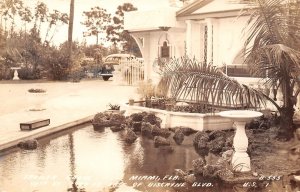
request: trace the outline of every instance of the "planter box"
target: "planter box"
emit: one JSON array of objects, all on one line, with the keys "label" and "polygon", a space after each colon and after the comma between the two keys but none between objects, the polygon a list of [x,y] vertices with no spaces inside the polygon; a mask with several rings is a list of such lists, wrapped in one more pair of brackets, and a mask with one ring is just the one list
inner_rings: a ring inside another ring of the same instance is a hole
[{"label": "planter box", "polygon": [[31,106],[30,111],[41,111],[46,109],[47,108],[43,107],[43,103],[46,101],[46,97],[47,93],[45,92],[41,93],[29,93],[29,99]]},{"label": "planter box", "polygon": [[104,112],[109,113],[117,113],[124,114],[125,112],[125,110],[107,110]]},{"label": "planter box", "polygon": [[222,117],[217,113],[211,114],[190,113],[178,112],[169,111],[157,109],[149,108],[139,106],[123,105],[124,109],[126,110],[125,115],[128,116],[134,113],[143,112],[143,111],[147,112],[151,112],[155,114],[157,116],[162,119],[162,122],[161,127],[164,128],[170,128],[179,126],[183,126],[191,128],[199,131],[210,130],[224,130],[233,128],[233,121],[228,118]]},{"label": "planter box", "polygon": [[36,120],[24,123],[20,123],[20,129],[23,130],[29,130],[36,129],[41,127],[48,126],[50,123],[50,119],[40,119]]}]

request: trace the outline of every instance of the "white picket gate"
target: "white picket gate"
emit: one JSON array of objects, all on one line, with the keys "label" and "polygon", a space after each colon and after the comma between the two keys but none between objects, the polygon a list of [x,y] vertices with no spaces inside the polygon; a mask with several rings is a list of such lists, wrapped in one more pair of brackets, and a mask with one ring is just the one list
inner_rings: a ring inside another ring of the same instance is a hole
[{"label": "white picket gate", "polygon": [[117,77],[119,84],[132,85],[136,85],[140,82],[144,80],[144,62],[141,60],[136,58],[130,59],[132,58],[125,58],[123,59],[122,59],[119,66],[118,67],[118,74],[115,74],[119,76],[120,77]]}]

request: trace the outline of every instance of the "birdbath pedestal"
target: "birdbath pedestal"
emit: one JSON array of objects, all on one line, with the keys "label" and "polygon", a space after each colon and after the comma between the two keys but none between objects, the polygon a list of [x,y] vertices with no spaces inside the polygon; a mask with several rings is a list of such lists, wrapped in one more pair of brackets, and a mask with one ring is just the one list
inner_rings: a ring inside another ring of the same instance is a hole
[{"label": "birdbath pedestal", "polygon": [[219,113],[220,115],[221,116],[232,119],[234,122],[236,126],[236,130],[235,135],[233,140],[234,152],[232,159],[232,165],[235,170],[241,172],[246,172],[251,171],[250,158],[246,151],[247,151],[248,145],[248,139],[245,130],[245,125],[253,119],[259,117],[263,115],[261,112],[252,111],[248,110],[232,110],[230,111],[224,111]]},{"label": "birdbath pedestal", "polygon": [[17,70],[22,68],[18,67],[11,67],[12,70],[14,70],[14,75],[13,80],[19,80],[18,73],[18,71]]}]

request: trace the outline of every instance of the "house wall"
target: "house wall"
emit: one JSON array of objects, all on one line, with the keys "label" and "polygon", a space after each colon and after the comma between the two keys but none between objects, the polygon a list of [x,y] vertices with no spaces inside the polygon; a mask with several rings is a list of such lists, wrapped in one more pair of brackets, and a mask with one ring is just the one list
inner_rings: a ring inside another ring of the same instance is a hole
[{"label": "house wall", "polygon": [[224,64],[233,64],[233,60],[242,49],[243,48],[246,37],[244,31],[248,18],[249,17],[243,16],[245,17],[233,18],[221,18],[216,20],[216,30],[214,27],[214,65],[221,66]]},{"label": "house wall", "polygon": [[186,28],[184,40],[182,40],[186,42],[187,55],[192,58],[195,57],[198,61],[202,60],[202,58],[203,54],[201,54],[203,42],[203,38],[201,38],[201,23],[200,23],[196,21],[189,20],[185,22],[186,24]]},{"label": "house wall", "polygon": [[[158,57],[159,57],[160,53],[160,46],[162,46],[164,41],[168,41],[170,48],[170,56],[178,58],[184,55],[185,49],[185,31],[182,29],[176,28],[172,28],[167,31],[158,30],[156,31],[140,32],[136,32],[131,34],[136,40],[142,53],[143,58],[145,63],[145,79],[151,79],[154,81],[158,81],[158,76],[156,67],[155,62]],[[143,43],[139,40],[143,38]]]},{"label": "house wall", "polygon": [[190,20],[186,21],[186,38],[188,54],[191,57],[196,57],[199,61],[203,61],[204,47],[204,30],[207,25],[207,61],[212,63],[216,66],[221,66],[224,64],[233,64],[233,60],[242,49],[244,45],[245,38],[244,31],[243,31],[247,21],[248,17],[239,17],[238,19],[234,17],[228,17],[226,18],[208,18],[204,20],[194,21]]},{"label": "house wall", "polygon": [[[246,25],[248,17],[239,17],[238,19],[234,17],[229,17],[227,18],[209,18],[205,20],[193,21],[185,21],[180,24],[181,28],[172,28],[167,31],[158,30],[152,31],[135,32],[131,34],[137,39],[143,38],[143,45],[139,44],[145,64],[146,79],[157,79],[155,70],[153,65],[155,61],[159,56],[159,47],[162,46],[163,41],[167,40],[171,49],[171,57],[182,57],[185,53],[185,48],[190,57],[194,57],[200,61],[203,61],[204,37],[204,25],[212,25],[213,35],[208,40],[212,39],[212,47],[207,49],[208,53],[212,58],[214,66],[222,66],[225,64],[232,64],[234,59],[243,47],[245,38],[243,30]],[[191,28],[187,28],[189,24]],[[207,58],[211,58],[208,55]]]}]

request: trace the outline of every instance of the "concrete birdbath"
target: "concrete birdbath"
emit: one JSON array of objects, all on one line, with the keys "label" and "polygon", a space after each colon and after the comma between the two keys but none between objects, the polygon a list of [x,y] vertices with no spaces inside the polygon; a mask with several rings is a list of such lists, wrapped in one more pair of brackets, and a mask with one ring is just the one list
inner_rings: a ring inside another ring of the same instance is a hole
[{"label": "concrete birdbath", "polygon": [[251,121],[253,119],[261,116],[264,115],[260,112],[245,110],[233,110],[231,111],[224,111],[219,113],[219,115],[225,117],[229,118],[233,120],[236,126],[236,132],[233,141],[234,151],[235,151],[232,158],[232,165],[235,170],[241,172],[246,172],[251,171],[250,160],[250,158],[246,151],[247,151],[248,145],[248,139],[245,131],[245,127],[246,123]]},{"label": "concrete birdbath", "polygon": [[22,68],[19,67],[11,67],[12,70],[14,70],[14,75],[13,80],[19,80],[18,73],[17,69],[18,70]]}]

